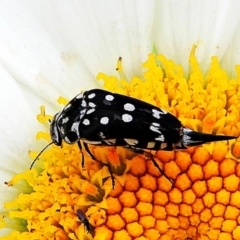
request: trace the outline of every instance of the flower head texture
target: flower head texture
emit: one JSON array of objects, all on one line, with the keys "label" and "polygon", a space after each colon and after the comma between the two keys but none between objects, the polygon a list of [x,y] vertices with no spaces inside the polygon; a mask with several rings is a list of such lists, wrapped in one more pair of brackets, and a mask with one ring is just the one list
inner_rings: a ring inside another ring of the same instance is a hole
[{"label": "flower head texture", "polygon": [[[149,103],[171,113],[179,119],[183,125],[196,131],[218,135],[239,136],[239,66],[235,65],[240,62],[237,44],[239,40],[239,17],[237,4],[223,1],[212,2],[184,1],[166,2],[162,1],[136,2],[119,1],[100,4],[96,1],[92,3],[73,1],[69,3],[24,1],[14,4],[5,1],[0,11],[0,26],[2,37],[0,43],[1,105],[1,181],[1,218],[0,222],[2,239],[207,239],[240,239],[239,220],[239,165],[237,160],[239,155],[239,142],[235,140],[206,144],[180,151],[162,151],[150,152],[166,176],[162,175],[148,156],[120,147],[88,146],[96,161],[83,149],[84,165],[81,164],[81,152],[77,144],[63,144],[62,148],[54,145],[45,150],[35,164],[32,170],[28,170],[32,161],[43,147],[51,141],[49,133],[49,122],[75,95],[84,90],[99,88],[133,97]],[[36,117],[39,106],[42,106],[37,118],[41,125],[37,124]],[[37,133],[38,141],[33,137]],[[56,98],[61,105],[56,105]],[[168,179],[173,179],[173,185]]]}]

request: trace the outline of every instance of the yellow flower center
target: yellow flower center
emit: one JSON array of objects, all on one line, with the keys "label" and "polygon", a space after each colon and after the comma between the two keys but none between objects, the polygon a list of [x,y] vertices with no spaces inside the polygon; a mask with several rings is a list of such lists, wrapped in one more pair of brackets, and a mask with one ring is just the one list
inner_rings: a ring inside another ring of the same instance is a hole
[{"label": "yellow flower center", "polygon": [[[77,144],[71,145],[64,143],[62,148],[52,145],[41,154],[40,158],[36,163],[35,168],[14,176],[12,180],[6,183],[10,187],[16,187],[20,193],[16,198],[10,202],[5,203],[6,212],[1,215],[0,227],[15,229],[2,239],[122,239],[126,240],[135,239],[170,239],[182,240],[197,239],[240,239],[240,193],[239,188],[240,166],[237,159],[240,155],[240,143],[234,140],[223,142],[211,143],[181,151],[172,152],[160,151],[153,153],[157,162],[167,176],[175,181],[173,185],[169,182],[146,156],[137,154],[120,147],[90,147],[91,151],[98,161],[94,161],[84,150],[85,164],[82,168],[81,154]],[[195,45],[190,54],[190,71],[189,78],[185,79],[182,67],[167,59],[162,55],[150,54],[147,61],[143,64],[143,72],[129,81],[126,79],[120,58],[116,67],[120,77],[110,76],[103,73],[98,73],[97,80],[104,80],[104,89],[137,98],[150,103],[170,112],[180,119],[183,125],[199,132],[240,136],[240,120],[239,116],[240,102],[240,66],[236,66],[237,74],[237,79],[229,79],[226,73],[219,65],[217,57],[213,57],[209,71],[205,75],[201,70],[195,57]],[[47,132],[37,133],[37,138],[50,141],[48,121],[53,117],[46,114],[42,106],[38,120],[47,127]],[[109,164],[115,180],[115,187],[112,191],[112,182],[107,164]],[[60,97],[59,103],[67,104],[66,99]],[[32,159],[37,156],[37,152],[29,152]],[[81,214],[80,219],[77,213],[79,209]]]}]

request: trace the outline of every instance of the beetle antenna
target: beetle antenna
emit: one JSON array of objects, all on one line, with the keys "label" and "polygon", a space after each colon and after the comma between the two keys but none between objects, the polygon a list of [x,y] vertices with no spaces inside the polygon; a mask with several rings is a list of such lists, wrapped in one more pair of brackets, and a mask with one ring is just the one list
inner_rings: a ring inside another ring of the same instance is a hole
[{"label": "beetle antenna", "polygon": [[30,171],[31,170],[33,166],[42,153],[51,145],[54,143],[52,142],[49,143],[49,144],[44,147],[33,161],[30,167]]}]

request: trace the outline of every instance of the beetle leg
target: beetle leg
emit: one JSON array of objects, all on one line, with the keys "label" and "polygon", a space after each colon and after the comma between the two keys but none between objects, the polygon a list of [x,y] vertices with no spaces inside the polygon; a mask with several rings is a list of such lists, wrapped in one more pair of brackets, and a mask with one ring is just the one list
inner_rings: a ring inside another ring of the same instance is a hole
[{"label": "beetle leg", "polygon": [[151,159],[151,160],[156,168],[160,171],[162,175],[166,177],[170,182],[170,183],[174,184],[174,181],[166,175],[162,168],[159,166],[157,162],[154,158],[153,154],[149,152],[144,151],[144,155],[148,158]]},{"label": "beetle leg", "polygon": [[85,162],[83,151],[82,150],[82,146],[80,141],[81,140],[77,141],[78,146],[81,152],[82,158],[82,169],[84,166],[84,160]]},{"label": "beetle leg", "polygon": [[[113,175],[112,168],[111,170],[111,165],[109,164],[104,163],[96,159],[96,158],[91,152],[89,148],[87,143],[83,142],[83,145],[85,149],[90,156],[94,161],[96,161],[105,166],[107,166],[108,170],[109,171],[112,183],[112,189],[114,189],[115,185],[115,181]],[[81,151],[81,148],[80,149]]]}]

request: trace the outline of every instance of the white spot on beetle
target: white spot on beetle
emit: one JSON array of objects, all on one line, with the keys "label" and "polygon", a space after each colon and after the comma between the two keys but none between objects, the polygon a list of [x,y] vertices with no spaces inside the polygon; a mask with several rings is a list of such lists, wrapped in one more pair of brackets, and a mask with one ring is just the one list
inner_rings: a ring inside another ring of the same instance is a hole
[{"label": "white spot on beetle", "polygon": [[122,120],[125,122],[131,122],[133,118],[130,114],[123,114],[122,116]]},{"label": "white spot on beetle", "polygon": [[126,103],[125,105],[124,103],[124,110],[129,111],[134,111],[135,110],[135,106],[134,105],[130,103]]},{"label": "white spot on beetle", "polygon": [[184,127],[183,130],[183,134],[187,134],[192,132],[194,131],[188,128]]},{"label": "white spot on beetle", "polygon": [[102,139],[105,139],[106,137],[103,132],[100,132],[99,135]]},{"label": "white spot on beetle", "polygon": [[80,111],[80,118],[86,113],[86,109],[84,109]]},{"label": "white spot on beetle", "polygon": [[130,139],[124,138],[124,141],[128,144],[132,146],[136,145],[136,143],[137,145],[139,141],[136,139]]},{"label": "white spot on beetle", "polygon": [[153,122],[152,125],[156,127],[160,127],[160,124],[159,123]]},{"label": "white spot on beetle", "polygon": [[108,145],[115,145],[116,143],[116,139],[105,139],[107,140],[102,140]]},{"label": "white spot on beetle", "polygon": [[102,142],[100,141],[90,141],[83,139],[84,142],[91,145],[99,145],[100,144],[101,146]]},{"label": "white spot on beetle", "polygon": [[108,101],[112,101],[114,98],[114,96],[109,94],[105,96],[105,99]]},{"label": "white spot on beetle", "polygon": [[96,110],[93,108],[91,109],[89,109],[86,113],[86,114],[90,114],[94,112]]},{"label": "white spot on beetle", "polygon": [[160,132],[158,127],[151,125],[150,128],[151,131],[156,132],[160,134],[162,133]]},{"label": "white spot on beetle", "polygon": [[82,123],[85,125],[89,125],[90,123],[91,122],[87,119],[84,119]]},{"label": "white spot on beetle", "polygon": [[181,141],[185,144],[192,142],[191,141],[191,137],[187,135],[183,135],[183,140]]},{"label": "white spot on beetle", "polygon": [[83,93],[78,94],[75,98],[78,99],[84,98],[83,97]]},{"label": "white spot on beetle", "polygon": [[86,101],[84,100],[82,100],[81,105],[82,107],[86,107],[87,105]]},{"label": "white spot on beetle", "polygon": [[162,144],[161,142],[160,149],[166,149],[167,147],[167,143],[163,142]]},{"label": "white spot on beetle", "polygon": [[71,131],[76,133],[79,138],[79,122],[75,122],[72,124]]},{"label": "white spot on beetle", "polygon": [[159,110],[153,109],[152,108],[152,113],[153,117],[158,118],[156,119],[160,119],[161,112]]},{"label": "white spot on beetle", "polygon": [[156,138],[154,139],[157,141],[164,142],[165,140],[164,136],[162,134],[160,135]]},{"label": "white spot on beetle", "polygon": [[66,117],[62,119],[62,124],[64,124],[68,122],[69,121],[69,117]]},{"label": "white spot on beetle", "polygon": [[61,126],[59,129],[63,136],[65,133],[65,131],[63,127]]},{"label": "white spot on beetle", "polygon": [[90,93],[92,94],[88,95],[88,98],[91,99],[95,97],[97,95],[94,93]]},{"label": "white spot on beetle", "polygon": [[104,125],[108,124],[109,120],[109,118],[107,117],[103,117],[100,119],[100,123]]},{"label": "white spot on beetle", "polygon": [[157,142],[148,142],[147,147],[147,149],[151,149],[155,147],[156,143]]},{"label": "white spot on beetle", "polygon": [[69,144],[71,144],[71,143],[68,137],[65,136],[64,139],[65,142]]},{"label": "white spot on beetle", "polygon": [[97,105],[92,102],[89,102],[88,105],[90,107],[95,108],[96,106]]}]

